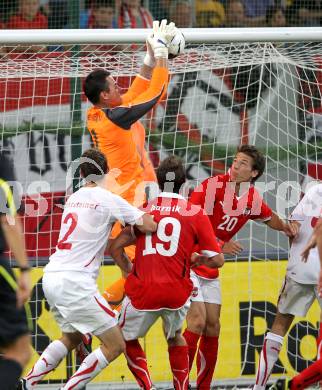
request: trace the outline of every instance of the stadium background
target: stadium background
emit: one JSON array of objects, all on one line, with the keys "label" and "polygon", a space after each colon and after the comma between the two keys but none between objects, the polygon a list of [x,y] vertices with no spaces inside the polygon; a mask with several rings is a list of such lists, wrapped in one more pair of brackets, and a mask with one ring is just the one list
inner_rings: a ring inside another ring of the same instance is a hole
[{"label": "stadium background", "polygon": [[[155,165],[167,154],[174,152],[186,160],[191,185],[211,174],[221,173],[229,166],[235,147],[241,142],[253,142],[267,154],[267,168],[262,182],[273,183],[264,197],[271,207],[286,216],[301,194],[288,181],[297,182],[301,187],[313,178],[320,178],[319,139],[322,127],[320,89],[321,73],[319,67],[300,77],[296,65],[284,67],[280,64],[233,66],[228,76],[219,70],[175,74],[171,81],[166,105],[161,103],[152,117],[146,117],[147,141],[151,158]],[[80,155],[80,151],[91,144],[85,128],[84,121],[87,104],[81,92],[81,78],[24,78],[0,79],[0,119],[2,127],[2,147],[14,158],[18,179],[22,184],[24,196],[24,226],[28,253],[34,265],[33,278],[35,285],[31,302],[36,336],[32,338],[35,350],[40,354],[48,342],[60,334],[47,309],[39,283],[44,265],[55,246],[60,223],[61,209],[66,189],[66,173],[71,160]],[[255,365],[266,327],[272,320],[279,288],[283,278],[287,255],[287,241],[274,232],[267,232],[266,227],[250,223],[238,236],[245,249],[241,257],[227,262],[222,274],[223,299],[222,330],[219,357],[214,380],[234,379],[243,377],[252,380],[255,374]],[[161,1],[145,1],[143,5],[157,17],[162,17],[179,4],[191,10],[186,20],[177,13],[179,27],[254,27],[273,26],[267,22],[268,7],[275,2],[254,1],[253,14],[231,20],[226,1],[172,1],[167,6]],[[276,374],[290,374],[305,367],[316,355],[315,339],[319,313],[316,304],[306,319],[297,319],[292,326],[287,351],[284,345]],[[43,1],[39,3],[41,13],[47,16],[48,28],[91,28],[92,4],[84,1]],[[144,342],[152,368],[153,379],[157,382],[170,381],[164,342],[159,325]],[[32,52],[3,47],[0,68],[6,62],[59,56],[66,48],[58,46]],[[277,8],[282,7],[287,26],[320,25],[320,20],[302,20],[299,14],[298,1],[276,1]],[[106,370],[96,381],[133,381],[123,359],[113,362],[113,370]],[[19,3],[14,1],[0,1],[0,17],[4,27],[16,28],[10,21],[18,11]],[[118,271],[112,265],[104,265],[100,279],[101,287],[116,278]],[[66,378],[67,371],[65,362],[48,378],[55,381]],[[282,199],[284,191],[290,202],[285,209],[276,202],[278,190]],[[315,146],[303,155],[298,148],[300,141]],[[125,89],[129,83],[129,77],[121,76],[118,81]],[[103,46],[95,49],[97,55],[103,55],[108,48]],[[244,0],[245,14],[252,11]],[[119,27],[119,20],[114,19],[112,27]],[[301,91],[307,98],[300,97],[293,91]],[[311,3],[302,1],[302,7],[311,7]],[[285,153],[278,153],[278,146],[284,147]],[[41,213],[30,212],[42,208]],[[263,3],[268,6],[263,13]],[[35,354],[31,364],[38,358]]]}]

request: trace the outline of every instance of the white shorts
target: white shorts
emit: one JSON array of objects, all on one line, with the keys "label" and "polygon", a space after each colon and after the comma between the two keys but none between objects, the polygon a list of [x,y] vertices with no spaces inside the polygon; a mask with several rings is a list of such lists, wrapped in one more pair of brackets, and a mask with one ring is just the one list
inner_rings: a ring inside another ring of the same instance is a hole
[{"label": "white shorts", "polygon": [[219,278],[213,279],[206,279],[199,276],[191,270],[190,277],[192,281],[194,286],[191,298],[191,301],[196,302],[214,303],[220,305],[221,305],[222,301],[221,294],[220,282]]},{"label": "white shorts", "polygon": [[279,295],[277,306],[280,313],[285,314],[291,314],[297,316],[304,317],[312,305],[315,299],[317,299],[321,308],[322,308],[322,301],[318,294],[316,285],[302,284],[295,281],[288,276],[286,276]]},{"label": "white shorts", "polygon": [[78,272],[71,272],[67,274],[66,272],[45,272],[43,278],[43,288],[45,296],[56,321],[61,329],[63,333],[72,333],[77,331],[83,334],[90,333],[98,335],[117,325],[117,320],[115,314],[106,301],[99,292],[96,284],[90,274]]},{"label": "white shorts", "polygon": [[126,297],[123,302],[121,313],[119,319],[119,324],[125,340],[134,340],[145,336],[150,328],[157,320],[161,316],[165,333],[167,339],[174,337],[176,332],[181,329],[190,305],[190,298],[183,307],[173,310],[163,309],[152,311],[144,311],[135,309],[131,303],[130,298]]}]

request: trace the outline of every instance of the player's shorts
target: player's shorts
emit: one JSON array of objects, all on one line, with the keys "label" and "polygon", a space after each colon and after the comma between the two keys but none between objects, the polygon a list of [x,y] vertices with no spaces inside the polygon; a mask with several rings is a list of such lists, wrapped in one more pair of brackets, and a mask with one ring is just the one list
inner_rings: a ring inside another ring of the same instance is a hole
[{"label": "player's shorts", "polygon": [[98,290],[95,282],[91,275],[87,273],[77,272],[45,272],[43,278],[43,288],[45,296],[56,321],[61,329],[63,333],[73,333],[77,331],[83,334],[91,333],[97,336],[109,329],[117,325],[117,320],[115,314]]},{"label": "player's shorts", "polygon": [[152,311],[144,311],[135,309],[131,303],[130,298],[126,297],[123,302],[121,313],[119,318],[119,322],[125,341],[134,340],[145,336],[152,325],[156,322],[158,318],[162,318],[165,334],[167,339],[175,337],[176,332],[182,328],[187,312],[190,306],[190,299],[186,302],[184,306],[175,310],[163,309]]},{"label": "player's shorts", "polygon": [[318,296],[317,285],[302,284],[295,281],[288,276],[286,276],[279,295],[277,306],[280,313],[285,314],[291,314],[295,316],[299,316],[304,317],[312,305],[315,299],[317,299],[321,308],[322,308],[322,299]]},{"label": "player's shorts", "polygon": [[4,259],[0,259],[0,347],[4,348],[14,343],[16,339],[29,333],[27,314],[29,308],[28,304],[21,308],[17,309],[16,292],[16,279],[8,261]]},{"label": "player's shorts", "polygon": [[199,302],[212,303],[216,304],[221,305],[222,301],[221,293],[220,282],[219,278],[213,279],[206,279],[199,276],[191,270],[190,277],[192,281],[194,286],[193,291],[191,297],[191,302]]}]

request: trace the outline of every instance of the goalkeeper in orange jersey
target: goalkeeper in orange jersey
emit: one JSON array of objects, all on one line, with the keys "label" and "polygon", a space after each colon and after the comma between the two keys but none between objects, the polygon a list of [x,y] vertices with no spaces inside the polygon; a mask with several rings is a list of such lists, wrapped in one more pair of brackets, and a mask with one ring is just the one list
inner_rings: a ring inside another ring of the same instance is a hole
[{"label": "goalkeeper in orange jersey", "polygon": [[[134,80],[126,94],[122,95],[110,73],[103,69],[94,70],[86,78],[84,84],[84,93],[93,105],[87,112],[87,127],[91,135],[94,145],[105,154],[111,172],[114,178],[109,184],[109,189],[121,196],[130,203],[138,206],[144,202],[145,195],[144,190],[144,174],[141,157],[135,142],[134,133],[142,133],[143,125],[139,120],[154,107],[166,91],[168,80],[168,44],[177,32],[173,23],[167,24],[167,20],[153,22],[153,33],[147,39],[147,52],[139,74]],[[116,305],[121,302],[124,294],[124,277],[105,290],[105,296],[110,303]],[[113,230],[113,237],[121,231],[120,225],[116,225]],[[134,258],[134,248],[129,247],[127,253],[130,258]]]}]

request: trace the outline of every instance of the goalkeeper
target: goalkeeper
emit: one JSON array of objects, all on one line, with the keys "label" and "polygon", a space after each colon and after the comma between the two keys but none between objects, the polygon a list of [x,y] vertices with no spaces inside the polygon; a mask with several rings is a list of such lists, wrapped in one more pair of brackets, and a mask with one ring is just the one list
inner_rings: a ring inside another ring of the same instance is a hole
[{"label": "goalkeeper", "polygon": [[[121,95],[120,90],[109,72],[103,69],[94,70],[86,78],[84,84],[84,92],[86,96],[93,105],[87,112],[87,126],[95,146],[106,156],[110,170],[114,176],[113,181],[109,183],[109,190],[118,194],[132,204],[139,205],[143,204],[145,195],[143,181],[143,164],[134,139],[134,132],[142,131],[143,126],[140,120],[144,115],[154,107],[166,92],[168,80],[168,44],[177,32],[174,23],[167,24],[167,20],[153,21],[153,33],[147,38],[147,51],[142,67],[126,94]],[[105,296],[109,302],[116,305],[121,302],[124,292],[124,277],[106,290]],[[134,246],[127,248],[127,255],[133,260],[134,254]],[[114,238],[120,231],[120,225],[116,225],[113,230]]]}]

